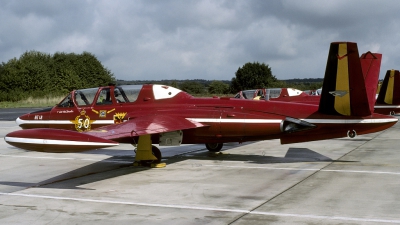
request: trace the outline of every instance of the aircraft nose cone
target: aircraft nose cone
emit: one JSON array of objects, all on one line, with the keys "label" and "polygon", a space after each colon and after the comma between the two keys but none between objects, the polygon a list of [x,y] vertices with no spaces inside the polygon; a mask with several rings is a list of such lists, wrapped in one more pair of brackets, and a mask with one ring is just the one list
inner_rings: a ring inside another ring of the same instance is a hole
[{"label": "aircraft nose cone", "polygon": [[24,124],[27,124],[30,119],[31,121],[31,113],[26,113],[28,114],[25,114],[21,116],[18,117],[15,122],[16,122],[17,125],[23,128],[24,128]]},{"label": "aircraft nose cone", "polygon": [[23,125],[23,119],[20,118],[22,117],[18,117],[16,120],[16,123],[19,127],[22,123]]}]

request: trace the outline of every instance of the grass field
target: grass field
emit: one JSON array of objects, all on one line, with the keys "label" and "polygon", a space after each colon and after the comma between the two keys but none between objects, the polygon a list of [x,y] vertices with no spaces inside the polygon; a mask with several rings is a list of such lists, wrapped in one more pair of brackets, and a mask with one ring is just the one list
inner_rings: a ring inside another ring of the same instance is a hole
[{"label": "grass field", "polygon": [[57,96],[55,97],[35,98],[29,98],[21,101],[15,102],[0,102],[0,108],[11,108],[30,107],[50,107],[55,105],[59,103],[65,96]]},{"label": "grass field", "polygon": [[[57,96],[55,97],[34,98],[29,98],[21,101],[15,102],[0,102],[0,108],[11,108],[32,107],[50,107],[54,106],[60,102],[65,96]],[[193,96],[198,97],[211,97],[215,96],[220,97],[232,97],[233,95],[230,96],[225,94],[212,94],[202,95],[198,94]]]}]

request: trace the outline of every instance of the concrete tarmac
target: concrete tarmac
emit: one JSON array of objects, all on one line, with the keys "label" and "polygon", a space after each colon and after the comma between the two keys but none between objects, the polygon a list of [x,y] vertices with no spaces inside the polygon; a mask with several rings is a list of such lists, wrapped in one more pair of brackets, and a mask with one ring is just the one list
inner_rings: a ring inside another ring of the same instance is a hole
[{"label": "concrete tarmac", "polygon": [[27,113],[33,112],[44,109],[45,108],[0,108],[0,121],[15,121],[18,117]]},{"label": "concrete tarmac", "polygon": [[223,154],[210,154],[203,145],[186,145],[161,149],[166,167],[153,169],[132,166],[135,154],[132,146],[126,145],[105,149],[72,154],[68,153],[56,154],[25,151],[8,145],[3,138],[9,132],[20,129],[13,121],[0,121],[0,224],[140,224],[400,224],[400,124],[382,132],[360,136],[353,139],[347,138],[286,145],[280,145],[279,140],[262,141],[243,144],[227,144],[223,149]]}]

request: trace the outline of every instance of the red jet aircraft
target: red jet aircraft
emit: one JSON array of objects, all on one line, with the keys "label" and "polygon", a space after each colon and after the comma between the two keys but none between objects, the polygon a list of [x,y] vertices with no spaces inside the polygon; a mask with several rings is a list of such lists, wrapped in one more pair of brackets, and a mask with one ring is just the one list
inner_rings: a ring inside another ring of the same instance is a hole
[{"label": "red jet aircraft", "polygon": [[386,74],[383,82],[380,89],[379,94],[377,98],[375,108],[375,112],[383,114],[389,114],[391,115],[400,114],[400,74],[398,70],[388,70]]},{"label": "red jet aircraft", "polygon": [[[266,89],[248,90],[242,91],[235,95],[235,98],[248,99],[257,99],[258,96],[268,96],[266,100],[279,101],[294,102],[308,104],[319,104],[321,95],[310,95],[303,92],[299,90],[291,88],[269,88],[271,89]],[[363,54],[360,58],[361,67],[363,74],[367,91],[368,100],[371,104],[375,102],[375,96],[377,88],[380,69],[381,64],[382,54],[368,52]]]},{"label": "red jet aircraft", "polygon": [[55,107],[23,115],[16,121],[23,129],[6,134],[5,141],[11,145],[28,150],[47,152],[75,152],[113,146],[123,143],[137,144],[135,161],[142,165],[151,162],[159,163],[161,159],[161,151],[151,144],[168,145],[193,144],[205,143],[209,151],[219,151],[225,142],[240,142],[273,139],[279,138],[283,144],[346,137],[353,137],[357,134],[365,134],[384,130],[394,125],[399,120],[391,116],[376,114],[371,111],[359,58],[357,44],[349,42],[336,42],[331,44],[327,64],[320,105],[305,104],[271,101],[253,101],[231,98],[196,98],[176,88],[160,85],[113,86],[85,89],[73,91]]},{"label": "red jet aircraft", "polygon": [[269,88],[265,89],[261,89],[247,90],[241,91],[234,96],[234,98],[260,100],[277,101],[294,102],[298,103],[311,104],[319,104],[320,99],[320,95],[310,95],[300,90],[292,88]]},{"label": "red jet aircraft", "polygon": [[[369,52],[362,55],[360,59],[364,76],[367,89],[368,98],[371,104],[375,101],[374,110],[375,113],[390,115],[400,114],[400,74],[398,70],[388,70],[381,87],[378,97],[376,98],[378,79],[381,60],[382,55],[378,53],[371,53]],[[291,88],[272,88],[270,89],[266,89],[248,90],[242,91],[235,95],[235,98],[248,99],[257,99],[258,96],[269,96],[269,100],[274,101],[294,102],[308,104],[320,104],[320,95],[309,95],[299,90]]]}]

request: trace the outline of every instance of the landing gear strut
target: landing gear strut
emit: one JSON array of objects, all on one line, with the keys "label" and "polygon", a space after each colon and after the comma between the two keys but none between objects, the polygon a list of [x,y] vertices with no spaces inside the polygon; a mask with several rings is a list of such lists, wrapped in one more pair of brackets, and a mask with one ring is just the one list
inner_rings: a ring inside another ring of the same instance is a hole
[{"label": "landing gear strut", "polygon": [[209,143],[205,144],[207,149],[211,152],[218,152],[222,149],[223,145],[223,143]]},{"label": "landing gear strut", "polygon": [[148,166],[157,168],[161,168],[166,166],[166,164],[165,163],[161,163],[162,156],[160,151],[157,147],[152,145],[151,139],[151,135],[145,135],[139,137],[136,153],[134,165],[137,166]]}]

